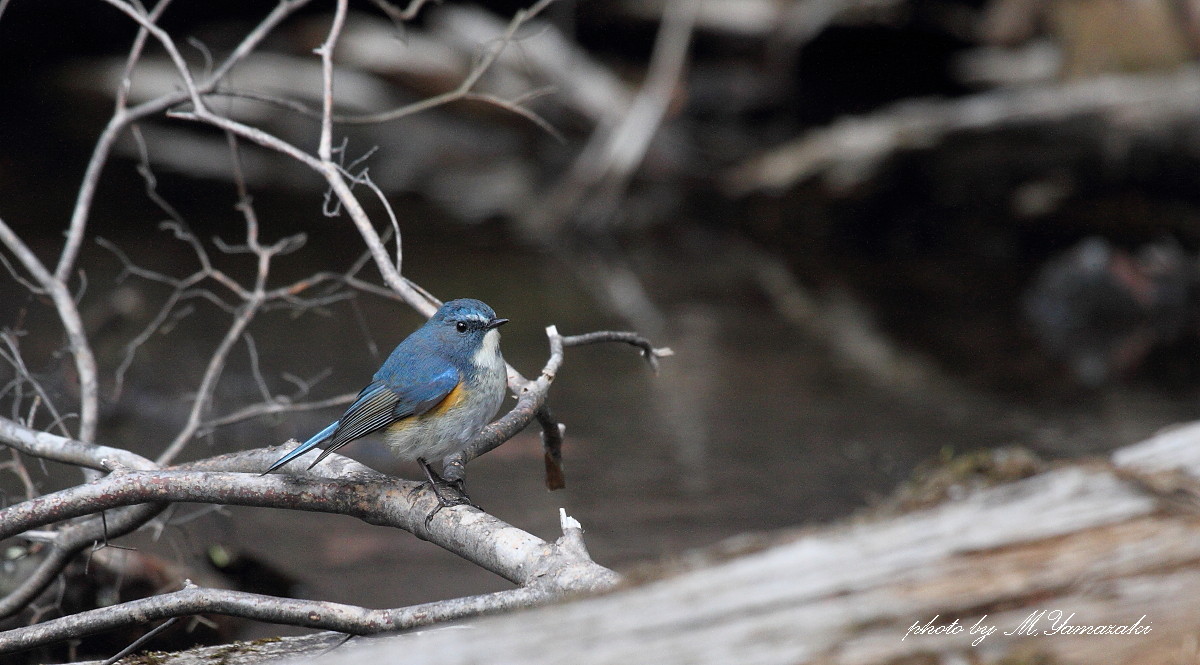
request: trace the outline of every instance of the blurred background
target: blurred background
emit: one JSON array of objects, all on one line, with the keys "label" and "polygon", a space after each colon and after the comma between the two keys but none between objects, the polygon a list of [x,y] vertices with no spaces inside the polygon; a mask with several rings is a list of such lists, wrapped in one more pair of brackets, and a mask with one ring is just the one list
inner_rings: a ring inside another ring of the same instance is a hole
[{"label": "blurred background", "polygon": [[[545,325],[570,335],[599,329],[634,329],[676,352],[655,376],[628,348],[570,348],[549,403],[567,427],[565,491],[545,491],[538,433],[529,431],[468,467],[472,497],[496,516],[546,539],[556,537],[560,505],[583,523],[594,559],[619,570],[742,534],[833,520],[879,504],[918,471],[983,451],[1021,449],[1046,460],[1095,455],[1196,416],[1200,373],[1200,297],[1196,257],[1200,236],[1200,4],[1177,0],[702,0],[692,2],[560,0],[523,24],[473,90],[480,94],[400,119],[337,125],[347,162],[366,169],[394,206],[403,234],[404,274],[442,299],[477,296],[513,322],[503,329],[505,358],[528,376],[545,363]],[[0,215],[47,260],[57,255],[90,151],[108,118],[135,27],[104,3],[16,3],[0,14]],[[102,176],[80,265],[81,309],[108,377],[171,289],[126,273],[105,239],[139,265],[180,279],[198,268],[193,250],[157,225],[172,216],[186,221],[224,270],[249,278],[251,260],[221,253],[211,239],[245,240],[223,134],[159,115],[123,136]],[[396,606],[505,588],[507,583],[409,535],[333,516],[177,505],[159,528],[129,539],[140,551],[213,583],[375,607]],[[373,3],[356,3],[336,55],[338,113],[361,117],[455,90],[525,3],[445,1],[398,25]],[[266,311],[252,326],[258,378],[247,347],[236,351],[217,392],[214,417],[262,399],[259,382],[298,401],[358,390],[392,346],[421,323],[417,315],[388,298],[360,294],[304,313]],[[180,308],[139,350],[119,392],[107,381],[100,441],[154,457],[183,424],[197,382],[229,319],[209,302]],[[328,31],[329,3],[312,3],[280,27],[233,75],[212,108],[313,150],[318,132],[319,60],[311,53]],[[279,261],[272,277],[279,285],[318,271],[346,272],[363,250],[348,219],[324,217],[322,183],[302,166],[245,144],[241,160],[266,241],[304,232],[305,248]],[[225,54],[270,10],[270,4],[176,1],[161,20],[197,72]],[[6,272],[0,283],[0,325],[15,332],[31,369],[69,406],[71,378],[52,311]],[[337,407],[218,427],[190,446],[186,460],[304,438],[341,413]],[[134,73],[131,104],[179,87],[161,49],[151,47]],[[418,469],[390,461],[377,441],[364,440],[343,451],[378,470],[418,479]],[[40,489],[76,481],[76,473],[28,463]],[[241,638],[287,632],[286,628],[237,626]],[[0,478],[9,501],[22,493],[16,477]]]}]

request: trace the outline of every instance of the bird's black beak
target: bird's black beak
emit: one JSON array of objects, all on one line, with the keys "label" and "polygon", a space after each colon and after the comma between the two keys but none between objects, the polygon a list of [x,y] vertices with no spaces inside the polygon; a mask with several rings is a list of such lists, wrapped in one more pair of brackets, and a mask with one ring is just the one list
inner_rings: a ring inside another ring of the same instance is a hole
[{"label": "bird's black beak", "polygon": [[491,318],[485,325],[485,330],[490,330],[498,327],[510,321],[509,319],[503,318]]}]

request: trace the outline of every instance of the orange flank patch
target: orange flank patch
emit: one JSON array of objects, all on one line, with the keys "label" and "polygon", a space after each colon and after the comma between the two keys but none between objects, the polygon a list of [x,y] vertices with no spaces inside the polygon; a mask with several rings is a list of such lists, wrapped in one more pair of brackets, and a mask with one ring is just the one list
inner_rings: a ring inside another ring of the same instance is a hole
[{"label": "orange flank patch", "polygon": [[417,422],[432,417],[441,415],[462,403],[466,397],[466,391],[461,382],[439,402],[423,414],[413,417],[406,417],[392,423],[388,428],[391,432],[398,432],[406,429]]},{"label": "orange flank patch", "polygon": [[429,410],[426,415],[440,415],[448,411],[461,404],[466,399],[466,391],[464,388],[464,382],[460,381],[453,390],[450,391],[442,401]]}]

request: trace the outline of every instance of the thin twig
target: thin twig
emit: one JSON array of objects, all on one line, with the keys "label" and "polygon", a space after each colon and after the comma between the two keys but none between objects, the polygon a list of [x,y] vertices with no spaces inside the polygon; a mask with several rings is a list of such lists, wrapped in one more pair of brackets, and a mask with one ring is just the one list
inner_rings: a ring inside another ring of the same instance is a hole
[{"label": "thin twig", "polygon": [[203,435],[211,432],[216,429],[252,419],[272,415],[318,410],[351,403],[358,393],[345,393],[336,396],[320,400],[301,402],[294,402],[275,397],[257,404],[244,407],[232,413],[204,422],[198,431],[197,435]]},{"label": "thin twig", "polygon": [[563,337],[562,342],[565,347],[580,346],[601,343],[616,342],[628,344],[641,349],[642,356],[656,373],[659,371],[658,358],[673,356],[674,352],[668,347],[655,348],[650,341],[637,333],[620,331],[598,331],[578,335]]},{"label": "thin twig", "polygon": [[415,18],[422,8],[430,0],[411,0],[406,8],[401,10],[385,0],[372,0],[373,5],[374,4],[394,21],[400,23],[407,22]]},{"label": "thin twig", "polygon": [[[119,137],[129,125],[143,118],[160,113],[188,99],[189,91],[184,90],[170,93],[127,109],[125,98],[119,92],[114,113],[96,141],[76,197],[64,244],[55,273],[57,280],[64,281],[72,271],[82,243],[101,174]],[[271,12],[251,30],[219,67],[196,89],[200,93],[210,92],[227,77],[232,68],[242,61],[285,19],[311,0],[281,0]],[[144,47],[145,36],[138,36],[126,62],[124,82],[129,80]],[[150,21],[156,21],[160,8],[165,9],[167,3],[161,3],[149,15]]]},{"label": "thin twig", "polygon": [[107,536],[114,538],[128,534],[146,523],[165,508],[166,504],[151,504],[131,507],[116,511],[102,523],[100,519],[95,518],[66,526],[58,531],[45,556],[32,573],[24,577],[13,591],[0,599],[0,619],[9,617],[21,611],[46,590],[80,551]]},{"label": "thin twig", "polygon": [[178,72],[183,80],[191,102],[194,109],[203,109],[205,105],[185,59],[168,33],[155,23],[154,17],[143,12],[129,3],[118,0],[101,0],[128,16],[158,41],[175,65]]},{"label": "thin twig", "polygon": [[98,384],[96,362],[76,304],[65,283],[55,278],[33,252],[12,230],[4,221],[0,218],[0,242],[7,246],[30,275],[51,299],[65,331],[78,375],[80,395],[80,411],[79,438],[85,441],[93,441],[98,418]]},{"label": "thin twig", "polygon": [[178,621],[179,617],[172,617],[140,637],[132,643],[104,662],[102,665],[113,665],[126,656],[134,652],[146,643],[158,635],[172,626]]},{"label": "thin twig", "polygon": [[161,465],[170,464],[192,438],[199,428],[205,411],[209,406],[231,350],[244,333],[264,300],[264,287],[267,277],[270,254],[265,252],[259,256],[259,270],[256,276],[255,289],[238,310],[225,335],[210,357],[185,424],[169,446],[157,457],[157,463]]},{"label": "thin twig", "polygon": [[359,124],[373,124],[391,121],[453,102],[468,99],[488,102],[509,110],[529,119],[553,134],[558,135],[544,119],[520,105],[522,100],[503,100],[492,96],[474,92],[475,87],[483,76],[491,69],[498,59],[514,41],[520,28],[544,11],[554,0],[540,0],[534,4],[515,13],[501,36],[492,43],[455,89],[385,112],[338,118],[340,122]]},{"label": "thin twig", "polygon": [[37,487],[21,459],[20,453],[14,449],[10,451],[12,457],[11,461],[0,464],[0,468],[8,469],[21,481],[27,499],[32,499],[38,496],[38,492]]},{"label": "thin twig", "polygon": [[[10,331],[0,332],[0,338],[8,348],[7,352],[0,350],[0,356],[16,370],[20,378],[34,390],[40,402],[46,406],[52,417],[51,424],[45,429],[53,429],[57,427],[64,436],[69,436],[64,421],[64,417],[59,411],[49,394],[41,383],[33,374],[26,365],[17,340],[17,336]],[[33,427],[34,421],[32,414],[25,419],[29,425]]]},{"label": "thin twig", "polygon": [[[93,154],[93,162],[89,162],[87,174],[79,192],[77,202],[72,221],[69,225],[64,245],[55,272],[55,279],[65,282],[73,269],[74,263],[83,242],[85,227],[83,223],[85,216],[78,214],[88,207],[95,190],[99,164],[94,162],[96,155],[101,154],[107,155],[107,149],[102,151],[100,147],[110,145],[102,138],[97,144]],[[140,26],[127,56],[121,79],[121,84],[116,94],[114,115],[119,116],[125,115],[129,93],[132,87],[133,70],[140,59],[149,35],[148,31]],[[151,22],[157,22],[161,15],[170,4],[171,0],[160,0],[147,16]],[[78,202],[88,201],[82,208]]]},{"label": "thin twig", "polygon": [[318,155],[323,162],[330,162],[332,158],[333,73],[333,52],[344,25],[348,6],[347,0],[337,0],[335,12],[327,38],[314,52],[321,57],[322,71],[322,116]]}]

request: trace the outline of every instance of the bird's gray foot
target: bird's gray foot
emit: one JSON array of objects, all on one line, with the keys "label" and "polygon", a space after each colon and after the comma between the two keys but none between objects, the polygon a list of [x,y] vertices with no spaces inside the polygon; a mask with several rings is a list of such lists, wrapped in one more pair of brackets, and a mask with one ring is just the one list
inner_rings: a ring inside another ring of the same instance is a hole
[{"label": "bird's gray foot", "polygon": [[467,505],[482,510],[480,506],[474,503],[466,493],[463,479],[448,481],[438,475],[424,459],[417,459],[424,471],[427,479],[422,485],[431,489],[438,500],[438,504],[425,518],[426,528],[430,525],[432,519],[441,509],[461,505]]}]

